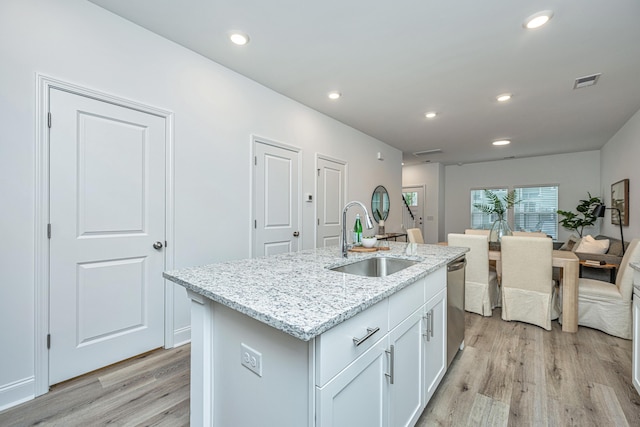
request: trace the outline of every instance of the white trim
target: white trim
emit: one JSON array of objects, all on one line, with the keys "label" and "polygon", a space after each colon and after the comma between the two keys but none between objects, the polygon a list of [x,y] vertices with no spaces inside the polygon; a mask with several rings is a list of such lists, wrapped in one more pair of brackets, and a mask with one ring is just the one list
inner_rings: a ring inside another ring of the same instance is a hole
[{"label": "white trim", "polygon": [[[302,152],[302,148],[284,143],[253,134],[251,136],[250,159],[250,204],[250,217],[249,221],[251,231],[249,244],[251,257],[255,257],[255,232],[254,221],[256,217],[254,202],[255,198],[255,162],[256,150],[255,148],[258,143],[272,146],[294,152],[297,158],[298,164],[298,227],[302,230]],[[302,250],[304,246],[304,233],[301,233],[298,244],[298,251]]]},{"label": "white trim", "polygon": [[2,405],[0,405],[0,412],[4,410],[35,398],[34,392],[35,380],[33,376],[0,386],[0,402],[6,402]]},{"label": "white trim", "polygon": [[[136,110],[164,118],[166,126],[165,145],[166,151],[165,180],[165,238],[169,245],[165,253],[165,269],[172,269],[174,264],[174,167],[173,146],[174,114],[169,111],[101,92],[36,73],[36,116],[34,121],[36,126],[35,151],[35,258],[34,262],[35,284],[34,302],[35,316],[35,341],[34,350],[35,365],[34,369],[35,397],[47,393],[49,388],[49,355],[46,344],[46,338],[49,331],[49,241],[47,237],[47,226],[49,219],[49,131],[46,118],[49,110],[50,89],[57,89]],[[174,345],[174,335],[173,326],[174,312],[173,284],[165,280],[165,349]]]}]

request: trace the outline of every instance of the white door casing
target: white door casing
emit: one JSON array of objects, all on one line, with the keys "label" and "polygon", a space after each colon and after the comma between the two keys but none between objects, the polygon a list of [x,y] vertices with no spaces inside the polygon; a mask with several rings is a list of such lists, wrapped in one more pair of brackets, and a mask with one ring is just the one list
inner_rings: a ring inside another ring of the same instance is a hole
[{"label": "white door casing", "polygon": [[49,289],[51,349],[49,355],[49,384],[53,384],[164,345],[165,284],[161,274],[165,267],[166,128],[165,118],[123,106],[52,88],[49,95],[52,123],[49,140],[50,156],[50,186],[49,203],[51,228]]},{"label": "white door casing", "polygon": [[336,246],[340,244],[340,238],[342,222],[342,210],[345,204],[345,195],[346,167],[344,162],[323,157],[318,156],[317,161],[316,215],[317,219],[316,247],[319,248],[330,246]]},{"label": "white door casing", "polygon": [[294,148],[260,138],[254,138],[253,143],[254,154],[253,183],[253,243],[252,251],[254,257],[265,256],[298,251],[300,243],[300,217],[300,200],[299,151]]}]

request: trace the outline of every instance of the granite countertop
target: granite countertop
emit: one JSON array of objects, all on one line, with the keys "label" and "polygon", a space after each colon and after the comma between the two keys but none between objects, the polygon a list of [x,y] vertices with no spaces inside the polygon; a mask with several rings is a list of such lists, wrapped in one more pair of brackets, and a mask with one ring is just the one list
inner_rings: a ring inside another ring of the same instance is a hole
[{"label": "granite countertop", "polygon": [[[419,245],[401,242],[389,242],[390,250],[371,253],[350,253],[347,259],[341,258],[338,247],[315,249],[272,256],[224,262],[164,272],[164,277],[188,289],[302,340],[308,341],[443,266],[466,252],[467,248],[432,245]],[[374,256],[387,256],[420,261],[419,263],[386,277],[372,278],[330,271],[326,267],[336,267]]]}]

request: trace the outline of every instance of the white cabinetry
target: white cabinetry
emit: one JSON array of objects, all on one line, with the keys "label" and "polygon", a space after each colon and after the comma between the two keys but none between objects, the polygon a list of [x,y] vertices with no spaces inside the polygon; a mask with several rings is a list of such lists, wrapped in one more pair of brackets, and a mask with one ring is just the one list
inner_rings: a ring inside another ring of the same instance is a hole
[{"label": "white cabinetry", "polygon": [[338,375],[323,387],[318,389],[316,393],[318,416],[316,425],[324,427],[379,427],[386,426],[388,408],[387,401],[387,381],[383,373],[388,365],[386,351],[388,347],[388,338],[385,337],[366,351]]},{"label": "white cabinetry", "polygon": [[[280,427],[320,426],[329,427],[397,427],[414,425],[443,376],[446,368],[446,268],[443,267],[309,341],[303,341],[193,292],[189,292],[192,304],[191,425],[222,426],[276,425]],[[241,364],[241,351],[246,345],[260,354],[262,370],[260,376]]]},{"label": "white cabinetry", "polygon": [[[384,330],[375,332],[381,323],[381,302],[326,333],[316,339],[316,396],[317,426],[346,426],[350,427],[391,426],[396,427],[414,425],[446,371],[446,272],[442,269],[409,286],[383,302],[388,304],[388,324]],[[358,347],[354,338],[361,339],[368,336],[369,344],[364,340]],[[357,350],[366,345],[364,352]]]},{"label": "white cabinetry", "polygon": [[425,306],[424,310],[426,326],[426,345],[424,361],[424,376],[425,404],[428,402],[438,386],[446,371],[446,338],[447,334],[446,325],[447,316],[446,311],[446,289],[445,289],[432,298]]},{"label": "white cabinetry", "polygon": [[636,286],[640,287],[640,272],[636,270],[634,273],[634,284],[633,307],[633,330],[632,353],[632,370],[633,384],[638,393],[640,393],[640,292]]},{"label": "white cabinetry", "polygon": [[390,426],[403,426],[415,424],[422,411],[424,403],[423,371],[425,341],[423,335],[425,333],[422,307],[412,314],[398,326],[390,332],[390,376],[389,380]]}]

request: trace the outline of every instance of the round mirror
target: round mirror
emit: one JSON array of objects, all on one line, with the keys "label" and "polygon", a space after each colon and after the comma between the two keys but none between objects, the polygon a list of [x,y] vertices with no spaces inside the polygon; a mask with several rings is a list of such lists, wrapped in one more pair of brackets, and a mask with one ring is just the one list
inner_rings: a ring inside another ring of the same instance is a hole
[{"label": "round mirror", "polygon": [[384,186],[377,186],[374,191],[372,195],[371,206],[373,216],[376,222],[380,222],[380,220],[386,220],[388,216],[389,212],[390,204],[388,192]]}]

